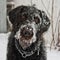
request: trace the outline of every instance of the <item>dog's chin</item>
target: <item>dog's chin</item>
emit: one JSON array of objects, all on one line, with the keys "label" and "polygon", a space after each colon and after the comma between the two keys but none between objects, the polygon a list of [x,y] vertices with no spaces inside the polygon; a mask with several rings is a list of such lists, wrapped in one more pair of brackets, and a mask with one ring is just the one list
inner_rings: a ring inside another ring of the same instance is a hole
[{"label": "dog's chin", "polygon": [[25,38],[20,38],[19,41],[20,46],[25,50],[26,49],[32,45],[32,42],[33,44],[36,40],[33,42],[34,38],[32,38],[28,40],[24,39]]},{"label": "dog's chin", "polygon": [[19,43],[24,50],[28,48],[32,43],[29,42],[31,41],[23,40],[24,41],[19,40]]}]

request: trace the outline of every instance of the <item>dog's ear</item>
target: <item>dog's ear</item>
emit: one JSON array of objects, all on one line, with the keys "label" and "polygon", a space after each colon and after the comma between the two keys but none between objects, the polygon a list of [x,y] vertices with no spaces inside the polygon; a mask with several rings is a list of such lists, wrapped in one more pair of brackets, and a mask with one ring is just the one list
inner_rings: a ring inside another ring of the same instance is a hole
[{"label": "dog's ear", "polygon": [[42,20],[42,23],[40,28],[42,33],[48,30],[48,29],[50,25],[50,20],[44,11],[40,11],[40,16]]},{"label": "dog's ear", "polygon": [[15,8],[8,13],[9,19],[12,24],[14,24],[16,19],[16,14],[18,13],[16,13],[18,10],[18,8]]},{"label": "dog's ear", "polygon": [[23,10],[24,6],[17,6],[19,7],[15,8],[8,13],[9,19],[12,24],[15,25],[15,24],[20,22],[20,15]]}]

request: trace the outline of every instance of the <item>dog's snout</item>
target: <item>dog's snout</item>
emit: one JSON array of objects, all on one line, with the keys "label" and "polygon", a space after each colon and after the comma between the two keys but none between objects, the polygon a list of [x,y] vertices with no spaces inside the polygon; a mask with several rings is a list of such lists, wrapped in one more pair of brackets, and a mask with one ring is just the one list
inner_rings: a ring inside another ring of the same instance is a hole
[{"label": "dog's snout", "polygon": [[31,33],[29,31],[25,31],[24,34],[25,36],[29,36]]},{"label": "dog's snout", "polygon": [[20,33],[22,34],[20,35],[26,39],[29,39],[33,37],[33,28],[31,26],[27,26],[22,28]]}]

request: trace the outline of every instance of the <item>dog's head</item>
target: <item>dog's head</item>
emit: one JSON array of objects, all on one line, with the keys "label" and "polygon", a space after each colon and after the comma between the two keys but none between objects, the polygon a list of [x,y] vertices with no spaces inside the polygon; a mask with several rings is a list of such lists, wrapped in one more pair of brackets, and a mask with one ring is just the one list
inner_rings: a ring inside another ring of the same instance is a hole
[{"label": "dog's head", "polygon": [[[20,6],[16,8],[9,12],[9,18],[13,26],[13,31],[16,33],[14,37],[19,41],[19,43],[23,49],[25,49],[31,45],[32,43],[36,42],[37,38],[37,36],[40,36],[46,31],[47,31],[50,24],[50,23],[49,19],[44,11],[41,11],[35,8],[36,7],[26,6]],[[40,38],[41,37],[39,37],[39,38]]]}]

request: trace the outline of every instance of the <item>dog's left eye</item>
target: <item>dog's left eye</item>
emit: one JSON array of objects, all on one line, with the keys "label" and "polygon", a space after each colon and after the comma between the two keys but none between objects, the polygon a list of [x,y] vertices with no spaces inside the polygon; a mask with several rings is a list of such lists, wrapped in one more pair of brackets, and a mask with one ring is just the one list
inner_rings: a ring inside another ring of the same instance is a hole
[{"label": "dog's left eye", "polygon": [[34,20],[36,24],[40,23],[40,19],[38,17],[34,17]]}]

